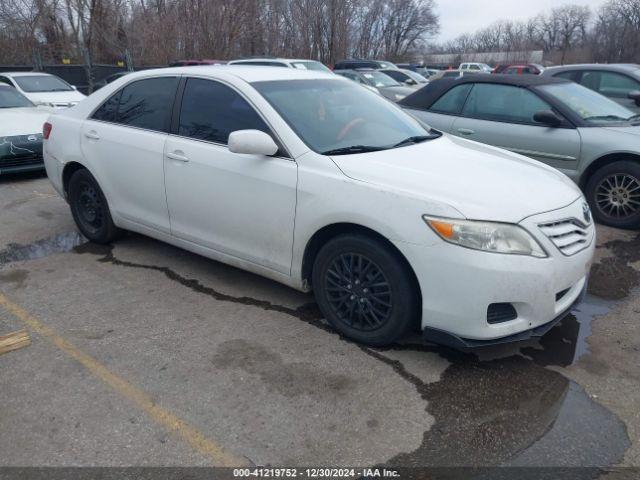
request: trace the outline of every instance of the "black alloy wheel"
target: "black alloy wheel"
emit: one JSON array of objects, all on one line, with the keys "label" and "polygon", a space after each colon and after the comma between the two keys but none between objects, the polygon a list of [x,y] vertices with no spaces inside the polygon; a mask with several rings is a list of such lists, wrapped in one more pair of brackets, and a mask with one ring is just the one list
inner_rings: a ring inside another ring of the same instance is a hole
[{"label": "black alloy wheel", "polygon": [[320,249],[313,264],[312,285],[320,310],[331,325],[344,336],[371,346],[383,346],[391,344],[407,333],[411,327],[419,327],[420,309],[420,295],[415,277],[405,259],[389,244],[381,239],[361,233],[350,233],[337,236],[330,240]]}]

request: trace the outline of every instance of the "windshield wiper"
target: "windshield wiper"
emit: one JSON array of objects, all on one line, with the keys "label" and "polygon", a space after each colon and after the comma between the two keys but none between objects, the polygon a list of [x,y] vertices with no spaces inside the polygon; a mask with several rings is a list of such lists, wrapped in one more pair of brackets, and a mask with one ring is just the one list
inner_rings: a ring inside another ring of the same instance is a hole
[{"label": "windshield wiper", "polygon": [[387,147],[372,146],[362,145],[352,145],[354,146],[343,147],[321,152],[324,155],[346,155],[351,154],[364,153],[378,151],[387,149]]},{"label": "windshield wiper", "polygon": [[584,118],[584,120],[588,121],[593,120],[597,121],[598,120],[602,120],[623,121],[627,121],[628,119],[621,117],[617,115],[603,115],[599,116],[593,116]]},{"label": "windshield wiper", "polygon": [[396,144],[391,147],[393,148],[397,148],[409,145],[420,143],[428,140],[433,138],[435,137],[424,135],[418,135],[420,136],[415,136],[409,137]]}]

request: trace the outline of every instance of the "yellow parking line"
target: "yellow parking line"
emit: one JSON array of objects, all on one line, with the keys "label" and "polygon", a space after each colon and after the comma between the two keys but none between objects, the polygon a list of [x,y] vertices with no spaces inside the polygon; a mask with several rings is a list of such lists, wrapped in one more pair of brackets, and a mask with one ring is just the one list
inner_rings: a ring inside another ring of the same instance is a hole
[{"label": "yellow parking line", "polygon": [[180,436],[195,450],[207,457],[217,466],[242,466],[248,463],[246,459],[238,457],[228,452],[215,442],[205,437],[203,433],[179,418],[167,410],[157,405],[149,395],[111,371],[105,366],[89,355],[83,352],[40,321],[18,305],[9,300],[0,292],[0,306],[8,311],[34,331],[41,335],[72,358],[79,362],[95,376],[141,408],[152,420]]}]

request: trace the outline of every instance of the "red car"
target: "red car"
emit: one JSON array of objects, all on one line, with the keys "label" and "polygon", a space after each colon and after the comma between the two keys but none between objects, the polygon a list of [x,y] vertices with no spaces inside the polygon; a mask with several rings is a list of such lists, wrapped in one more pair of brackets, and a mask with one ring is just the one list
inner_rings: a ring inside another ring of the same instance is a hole
[{"label": "red car", "polygon": [[502,64],[504,65],[499,65],[494,69],[492,73],[497,74],[506,74],[523,75],[528,74],[537,75],[541,74],[545,67],[537,64]]}]

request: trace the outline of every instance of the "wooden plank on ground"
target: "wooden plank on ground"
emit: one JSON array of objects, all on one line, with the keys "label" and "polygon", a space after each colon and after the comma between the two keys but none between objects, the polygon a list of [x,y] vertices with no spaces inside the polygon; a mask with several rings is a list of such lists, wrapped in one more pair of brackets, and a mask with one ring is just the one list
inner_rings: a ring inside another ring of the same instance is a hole
[{"label": "wooden plank on ground", "polygon": [[30,339],[28,332],[25,330],[21,330],[0,337],[0,355],[25,347],[31,344]]}]

